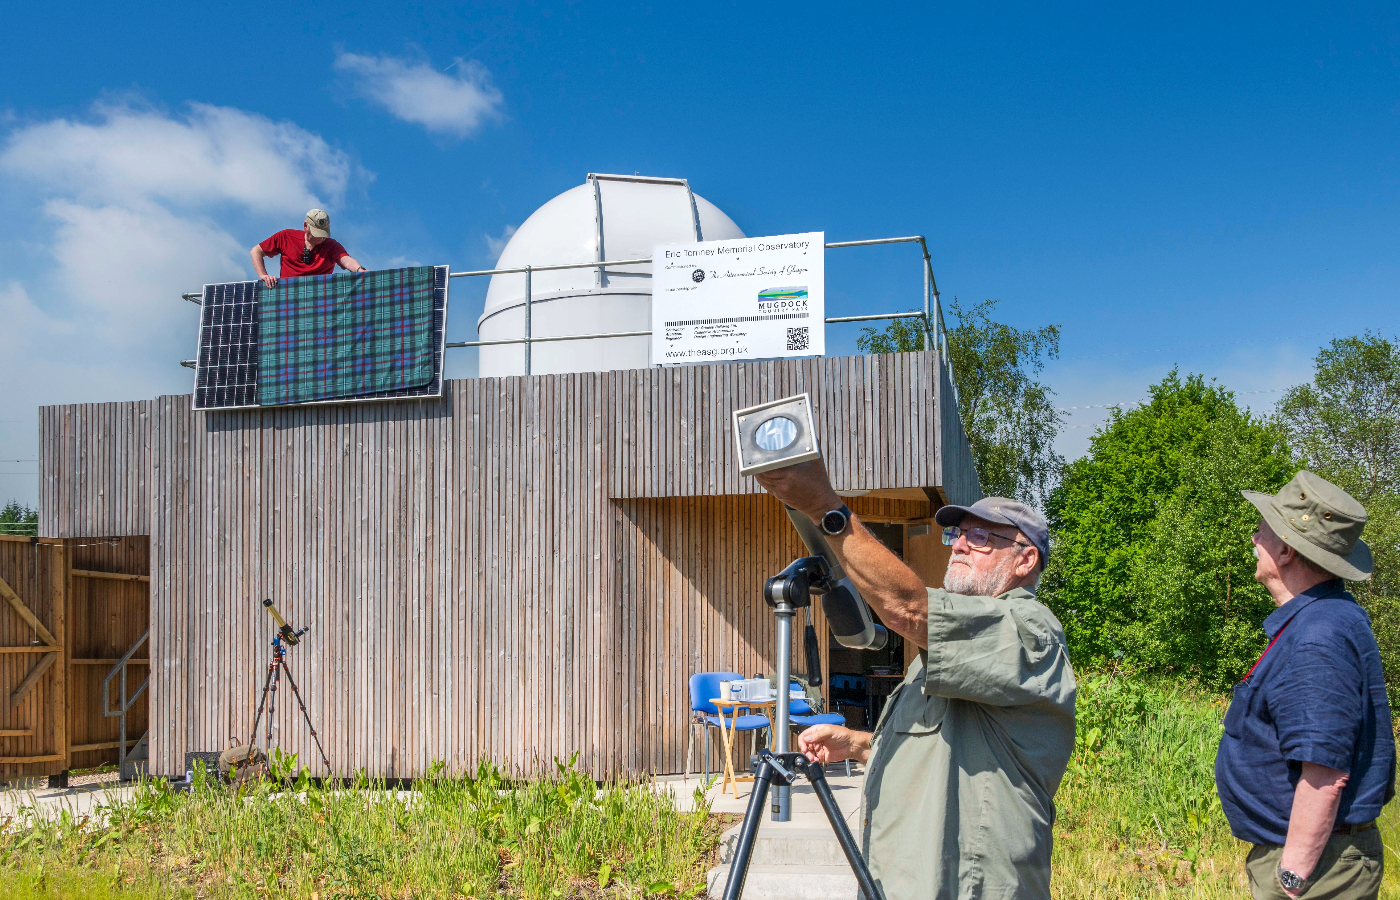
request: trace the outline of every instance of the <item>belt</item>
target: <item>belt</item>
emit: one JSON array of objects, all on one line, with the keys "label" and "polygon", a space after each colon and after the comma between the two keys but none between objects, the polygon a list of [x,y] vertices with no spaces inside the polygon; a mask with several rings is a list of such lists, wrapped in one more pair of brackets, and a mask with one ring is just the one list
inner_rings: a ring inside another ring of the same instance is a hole
[{"label": "belt", "polygon": [[1353,835],[1370,829],[1376,827],[1375,819],[1368,822],[1357,824],[1344,824],[1336,826],[1331,833],[1334,835]]}]

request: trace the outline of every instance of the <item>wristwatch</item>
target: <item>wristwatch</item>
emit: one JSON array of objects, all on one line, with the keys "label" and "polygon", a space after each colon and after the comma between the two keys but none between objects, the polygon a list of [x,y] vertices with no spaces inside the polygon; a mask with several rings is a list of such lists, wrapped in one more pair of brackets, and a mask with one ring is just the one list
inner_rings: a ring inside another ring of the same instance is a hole
[{"label": "wristwatch", "polygon": [[1277,877],[1280,884],[1287,892],[1300,892],[1308,882],[1303,878],[1296,873],[1284,868],[1280,866],[1277,871]]},{"label": "wristwatch", "polygon": [[839,508],[829,511],[823,515],[820,523],[823,530],[826,534],[834,536],[844,532],[848,526],[852,513],[846,505],[842,504]]}]

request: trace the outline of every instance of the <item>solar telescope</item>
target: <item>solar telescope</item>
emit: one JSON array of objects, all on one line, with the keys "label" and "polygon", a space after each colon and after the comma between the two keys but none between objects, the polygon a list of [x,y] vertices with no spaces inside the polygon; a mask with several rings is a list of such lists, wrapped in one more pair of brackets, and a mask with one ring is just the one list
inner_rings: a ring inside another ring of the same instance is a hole
[{"label": "solar telescope", "polygon": [[[820,458],[809,395],[805,393],[736,411],[733,415],[741,475],[757,474]],[[810,593],[820,595],[831,633],[839,643],[850,648],[880,650],[888,644],[888,634],[885,628],[875,623],[868,607],[832,552],[821,529],[803,513],[787,508],[788,516],[808,550],[809,556],[823,560],[825,575],[809,584]]]}]

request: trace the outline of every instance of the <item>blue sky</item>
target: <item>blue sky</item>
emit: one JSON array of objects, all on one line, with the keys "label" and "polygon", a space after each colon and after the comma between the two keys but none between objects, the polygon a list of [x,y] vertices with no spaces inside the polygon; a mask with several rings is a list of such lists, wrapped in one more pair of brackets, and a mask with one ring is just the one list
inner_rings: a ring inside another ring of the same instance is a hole
[{"label": "blue sky", "polygon": [[[338,239],[369,266],[408,262],[488,267],[508,230],[591,171],[682,176],[751,235],[823,230],[831,240],[927,234],[944,299],[1000,298],[1003,317],[1019,326],[1063,325],[1063,355],[1045,374],[1069,412],[1061,450],[1081,454],[1105,404],[1133,400],[1174,365],[1221,379],[1255,409],[1267,409],[1281,388],[1305,379],[1314,350],[1333,335],[1400,330],[1395,298],[1400,258],[1400,14],[1391,6],[1173,5],[981,6],[912,3],[882,10],[815,4],[421,6],[401,13],[354,1],[301,7],[95,5],[63,20],[32,4],[9,13],[10,50],[0,58],[0,379],[0,497],[34,502],[35,410],[40,404],[136,398],[188,391],[197,310],[177,297],[205,282],[248,276],[247,248],[279,227],[296,227],[312,202],[330,209]],[[829,315],[905,310],[918,302],[918,267],[908,249],[828,254]],[[454,284],[453,339],[470,337],[485,289]],[[832,325],[827,352],[853,352],[857,327]],[[471,351],[454,351],[449,374],[473,375]]]}]

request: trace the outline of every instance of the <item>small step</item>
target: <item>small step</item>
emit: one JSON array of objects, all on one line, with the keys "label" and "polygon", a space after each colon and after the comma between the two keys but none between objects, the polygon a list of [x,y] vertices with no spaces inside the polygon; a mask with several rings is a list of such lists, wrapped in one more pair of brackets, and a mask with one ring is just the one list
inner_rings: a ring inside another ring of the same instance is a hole
[{"label": "small step", "polygon": [[[805,867],[820,866],[847,866],[847,861],[834,834],[829,826],[820,828],[771,828],[760,827],[754,843],[751,865],[788,865]],[[730,864],[737,849],[740,835],[740,825],[725,831],[721,838],[719,862],[723,865]]]},{"label": "small step", "polygon": [[[856,900],[858,890],[855,876],[847,865],[829,866],[758,865],[750,864],[742,893],[743,900]],[[719,898],[723,896],[730,870],[729,865],[720,865],[707,872],[708,898]]]}]

